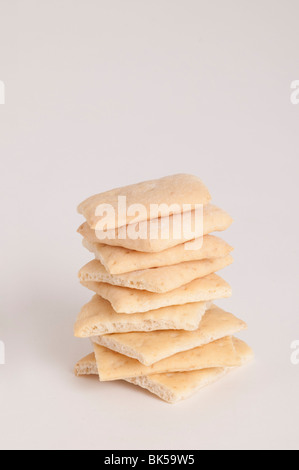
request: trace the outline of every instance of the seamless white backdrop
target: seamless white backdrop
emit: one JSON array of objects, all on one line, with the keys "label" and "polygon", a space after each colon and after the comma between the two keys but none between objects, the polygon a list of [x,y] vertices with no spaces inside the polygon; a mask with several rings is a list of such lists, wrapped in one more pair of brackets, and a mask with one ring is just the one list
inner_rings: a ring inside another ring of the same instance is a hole
[{"label": "seamless white backdrop", "polygon": [[[2,225],[0,233],[1,255],[0,340],[5,343],[6,365],[0,367],[0,448],[139,449],[182,449],[299,448],[299,367],[291,364],[291,343],[299,338],[298,301],[298,188],[299,152],[298,140],[299,106],[291,104],[291,83],[299,78],[298,55],[298,23],[299,5],[297,0],[151,0],[0,0],[0,78],[6,86],[6,105],[0,105],[0,180]],[[91,349],[89,343],[73,338],[73,323],[80,308],[91,296],[78,284],[77,271],[91,257],[83,248],[76,230],[82,219],[76,213],[76,205],[87,196],[119,186],[180,172],[197,174],[210,187],[214,202],[230,212],[236,221],[224,236],[235,248],[235,264],[222,273],[234,288],[233,298],[219,303],[248,322],[249,330],[241,336],[252,345],[256,355],[255,363],[174,408],[126,384],[99,384],[96,379],[76,379],[72,372],[74,363]]]}]

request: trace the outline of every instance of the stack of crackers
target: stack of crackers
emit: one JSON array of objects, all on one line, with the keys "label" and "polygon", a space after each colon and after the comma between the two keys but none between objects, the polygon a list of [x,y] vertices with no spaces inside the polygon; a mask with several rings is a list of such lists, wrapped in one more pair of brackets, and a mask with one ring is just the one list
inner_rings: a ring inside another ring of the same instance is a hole
[{"label": "stack of crackers", "polygon": [[[232,291],[228,283],[216,273],[232,263],[231,246],[211,233],[224,231],[231,225],[232,219],[225,211],[211,204],[211,197],[207,188],[197,177],[188,175],[177,175],[122,188],[93,196],[82,203],[78,209],[87,221],[77,230],[83,237],[83,245],[94,255],[94,259],[81,269],[79,276],[81,284],[95,294],[89,303],[82,308],[75,325],[75,337],[90,338],[94,352],[77,363],[75,370],[77,375],[98,375],[101,382],[123,380],[148,390],[170,404],[187,398],[201,388],[214,382],[230,371],[247,363],[253,356],[252,349],[233,335],[247,328],[244,322],[214,304],[215,300],[231,297]],[[151,209],[156,206],[160,207],[157,213]],[[187,230],[183,220],[190,222]],[[196,223],[199,216],[202,223]],[[125,201],[126,211],[122,210]]]}]

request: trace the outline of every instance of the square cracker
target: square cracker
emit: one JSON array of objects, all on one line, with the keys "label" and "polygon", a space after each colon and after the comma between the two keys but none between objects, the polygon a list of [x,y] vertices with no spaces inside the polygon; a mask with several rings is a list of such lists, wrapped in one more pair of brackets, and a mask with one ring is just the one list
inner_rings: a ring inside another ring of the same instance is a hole
[{"label": "square cracker", "polygon": [[110,350],[104,347],[94,344],[94,348],[98,369],[100,381],[111,381],[158,374],[199,370],[214,367],[235,367],[241,365],[240,357],[235,349],[232,337],[226,337],[203,346],[187,351],[182,352],[162,360],[150,366],[145,366],[136,360]]},{"label": "square cracker", "polygon": [[125,287],[157,293],[164,293],[169,292],[189,283],[194,280],[201,278],[213,273],[217,272],[233,263],[233,259],[231,254],[223,258],[219,258],[196,261],[190,261],[176,265],[145,270],[119,275],[112,275],[108,273],[99,260],[93,260],[83,267],[79,273],[79,280],[85,282],[102,282],[116,286]]},{"label": "square cracker", "polygon": [[[197,229],[196,218],[196,212],[191,212],[191,230],[187,231],[181,229],[181,233],[177,234],[177,227],[182,226],[181,214],[171,216],[153,220],[149,223],[143,222],[136,224],[132,224],[129,226],[132,231],[136,231],[140,234],[140,238],[134,239],[128,236],[127,229],[127,225],[116,230],[105,232],[105,239],[101,239],[103,232],[96,231],[90,227],[87,223],[82,224],[78,229],[78,233],[82,235],[88,241],[95,243],[102,243],[112,246],[120,246],[132,250],[143,252],[160,252],[173,247],[198,238],[216,231],[223,231],[229,228],[233,221],[227,212],[211,204],[207,204],[203,210],[203,228],[201,223]],[[159,236],[157,239],[151,238],[151,228],[155,226]]]},{"label": "square cracker", "polygon": [[[126,381],[139,386],[147,390],[156,395],[163,400],[169,403],[173,404],[188,398],[206,386],[210,385],[215,382],[233,369],[234,368],[209,368],[196,371],[155,375],[126,379]],[[253,359],[253,353],[250,347],[244,342],[234,338],[234,343],[236,351],[239,355],[240,359],[240,366],[242,366],[249,362]]]},{"label": "square cracker", "polygon": [[182,305],[195,302],[205,302],[223,298],[227,298],[231,296],[232,292],[231,288],[228,283],[216,274],[211,274],[209,276],[195,280],[184,286],[167,293],[161,294],[110,285],[110,284],[94,282],[81,282],[82,285],[93,291],[97,294],[109,301],[116,312],[130,314],[146,312],[175,305]]},{"label": "square cracker", "polygon": [[204,314],[209,306],[209,303],[203,302],[193,303],[185,305],[167,307],[144,313],[138,313],[130,315],[116,313],[110,303],[99,296],[95,295],[90,302],[83,307],[77,319],[75,326],[75,336],[83,338],[115,333],[140,332],[147,332],[159,330],[188,330],[192,331],[197,329]]},{"label": "square cracker", "polygon": [[231,253],[233,249],[230,245],[220,238],[212,235],[206,235],[195,244],[200,246],[195,249],[193,245],[193,241],[182,244],[158,253],[152,253],[140,252],[116,246],[114,247],[96,242],[92,242],[85,238],[83,240],[83,246],[95,255],[95,259],[99,260],[110,274],[122,274],[142,270],[161,267],[170,266],[190,261],[197,261],[207,259],[221,258],[225,257]]},{"label": "square cracker", "polygon": [[231,336],[242,330],[247,328],[246,323],[216,306],[213,304],[203,317],[198,329],[195,331],[160,331],[145,333],[138,333],[116,334],[101,336],[92,338],[94,343],[100,345],[131,358],[135,359],[146,366],[150,366],[155,363],[173,355],[202,346],[224,337]]},{"label": "square cracker", "polygon": [[[101,219],[101,217],[96,216],[96,210],[99,205],[107,205],[112,206],[115,215],[107,219],[107,230],[112,229],[127,225],[133,220],[139,222],[150,219],[150,204],[164,205],[161,209],[161,217],[169,216],[170,214],[183,212],[184,208],[183,206],[187,204],[194,208],[194,204],[207,204],[211,199],[210,193],[206,187],[198,177],[192,175],[178,174],[155,180],[132,185],[116,189],[92,196],[80,204],[77,211],[85,217],[90,227],[95,229],[97,224]],[[126,197],[126,205],[129,207],[135,204],[144,206],[147,216],[140,215],[138,219],[136,220],[136,215],[130,216],[124,213],[124,218],[122,218],[118,208],[119,196]],[[168,207],[174,204],[178,206],[176,209]]]},{"label": "square cracker", "polygon": [[[213,383],[222,377],[228,372],[232,370],[231,368],[209,368],[196,371],[162,374],[124,379],[128,382],[139,386],[149,391],[168,403],[175,403],[188,398],[204,387]],[[98,372],[95,355],[91,354],[77,363],[75,370],[76,375],[98,375]],[[250,347],[244,342],[234,338],[234,345],[237,352],[240,357],[241,365],[244,365],[252,360],[253,353]]]},{"label": "square cracker", "polygon": [[186,399],[187,399],[202,389],[216,382],[226,375],[231,369],[230,368],[218,368],[209,368],[196,371],[184,372],[178,373],[162,374],[126,379],[127,382],[140,387],[150,392],[169,404],[175,404]]}]

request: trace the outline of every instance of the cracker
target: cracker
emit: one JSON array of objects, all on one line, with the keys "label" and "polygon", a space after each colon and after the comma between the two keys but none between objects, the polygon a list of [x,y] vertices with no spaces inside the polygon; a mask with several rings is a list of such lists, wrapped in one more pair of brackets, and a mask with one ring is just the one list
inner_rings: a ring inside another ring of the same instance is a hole
[{"label": "cracker", "polygon": [[[86,222],[79,227],[78,232],[88,241],[94,243],[101,243],[112,246],[120,246],[128,249],[142,252],[157,253],[185,243],[216,231],[223,231],[229,228],[233,221],[229,214],[223,210],[211,204],[209,204],[203,207],[203,226],[195,223],[196,212],[191,212],[191,219],[190,230],[181,231],[181,233],[177,233],[177,227],[181,225],[181,214],[170,216],[170,218],[162,218],[153,220],[149,223],[145,222],[130,225],[131,229],[140,233],[140,238],[134,239],[128,237],[127,227],[122,227],[115,231],[107,231],[105,239],[101,241],[101,232],[97,232],[91,228]],[[151,238],[151,227],[157,227],[158,239]]]},{"label": "cracker", "polygon": [[[197,177],[192,175],[179,174],[160,179],[141,183],[119,188],[90,197],[79,205],[78,212],[85,217],[90,227],[94,229],[101,218],[96,216],[96,208],[101,205],[109,205],[113,207],[115,216],[107,217],[107,230],[112,229],[126,225],[135,220],[139,222],[150,219],[150,204],[166,205],[161,210],[161,217],[169,216],[172,213],[181,213],[183,210],[183,204],[190,204],[193,208],[195,204],[206,204],[212,199],[206,186]],[[119,196],[126,197],[127,208],[137,203],[143,205],[146,210],[147,215],[140,214],[137,220],[135,214],[130,216],[126,214],[122,218],[118,208],[118,200]],[[174,204],[177,205],[177,209],[166,207]]]},{"label": "cracker", "polygon": [[98,371],[96,362],[95,355],[96,354],[92,353],[90,354],[79,361],[78,362],[75,367],[75,375],[77,376],[92,375],[98,375]]},{"label": "cracker", "polygon": [[193,241],[182,244],[159,253],[148,253],[131,250],[121,247],[105,245],[100,243],[95,243],[83,238],[83,246],[95,255],[95,259],[99,260],[110,274],[122,274],[142,270],[161,267],[170,266],[190,261],[197,261],[207,259],[223,258],[231,253],[233,249],[230,245],[220,238],[212,235],[207,235],[195,245],[200,245],[197,249],[193,249]]},{"label": "cracker", "polygon": [[126,379],[126,381],[147,390],[160,398],[167,403],[174,404],[188,398],[206,386],[211,385],[225,376],[230,369],[226,368],[210,368],[197,371],[164,374]]},{"label": "cracker", "polygon": [[176,289],[191,282],[193,280],[205,277],[210,274],[217,272],[233,263],[233,259],[231,255],[222,258],[218,258],[209,260],[191,261],[176,265],[145,270],[119,275],[110,275],[100,261],[96,260],[91,261],[80,270],[79,275],[80,281],[102,282],[110,284],[115,286],[126,287],[139,290],[143,290],[155,293],[165,293]]},{"label": "cracker", "polygon": [[226,337],[203,346],[187,351],[179,353],[155,363],[150,366],[145,366],[135,359],[130,358],[101,346],[94,344],[94,348],[98,369],[100,381],[111,381],[158,374],[199,370],[214,367],[235,367],[241,365],[241,360],[234,346],[232,337]]},{"label": "cracker", "polygon": [[237,318],[233,315],[226,312],[217,306],[213,305],[206,313],[196,331],[160,331],[145,333],[138,333],[116,334],[94,337],[92,342],[124,355],[137,360],[145,366],[150,366],[155,363],[173,355],[202,346],[227,336],[231,336],[242,330],[247,328],[246,323]]},{"label": "cracker", "polygon": [[[188,398],[206,386],[210,385],[223,377],[227,373],[234,369],[231,368],[210,368],[196,371],[156,375],[125,379],[131,383],[137,385],[147,390],[156,395],[163,400],[169,403],[173,404]],[[250,347],[242,341],[234,339],[235,348],[240,357],[242,366],[249,362],[253,359],[253,353]]]},{"label": "cracker", "polygon": [[175,305],[182,305],[195,302],[205,302],[223,298],[231,297],[232,291],[228,283],[216,274],[212,274],[203,278],[197,279],[186,285],[167,293],[161,294],[110,285],[110,284],[94,282],[81,282],[82,285],[93,291],[110,302],[116,312],[129,314],[145,312]]},{"label": "cracker", "polygon": [[187,330],[191,331],[197,329],[204,314],[209,306],[209,303],[203,302],[193,303],[185,305],[167,307],[144,313],[138,313],[130,315],[116,313],[109,302],[99,296],[95,295],[90,302],[83,307],[79,315],[75,325],[75,336],[83,338],[115,333],[140,332],[148,332],[158,330]]}]

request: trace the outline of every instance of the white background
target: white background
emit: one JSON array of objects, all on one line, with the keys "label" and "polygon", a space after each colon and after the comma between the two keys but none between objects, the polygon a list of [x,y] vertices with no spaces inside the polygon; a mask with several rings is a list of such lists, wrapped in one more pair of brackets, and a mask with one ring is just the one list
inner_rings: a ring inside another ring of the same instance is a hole
[{"label": "white background", "polygon": [[[0,447],[32,449],[222,449],[299,448],[299,367],[291,364],[291,342],[299,339],[298,236],[299,105],[291,105],[291,81],[298,79],[299,5],[297,0],[74,0],[0,0],[0,79],[6,84],[6,104],[0,106],[1,209],[0,336],[6,347],[6,366],[0,366]],[[74,363],[90,350],[89,342],[73,338],[73,324],[80,309],[91,295],[78,284],[77,270],[91,258],[75,231],[82,220],[76,213],[76,205],[90,195],[119,186],[180,172],[197,174],[209,186],[214,202],[230,212],[236,222],[224,236],[235,248],[235,264],[223,273],[234,288],[234,297],[219,304],[248,322],[249,330],[242,335],[254,349],[256,356],[254,364],[234,374],[182,404],[171,406],[132,386],[124,384],[99,384],[96,378],[78,379],[73,376]]]}]

